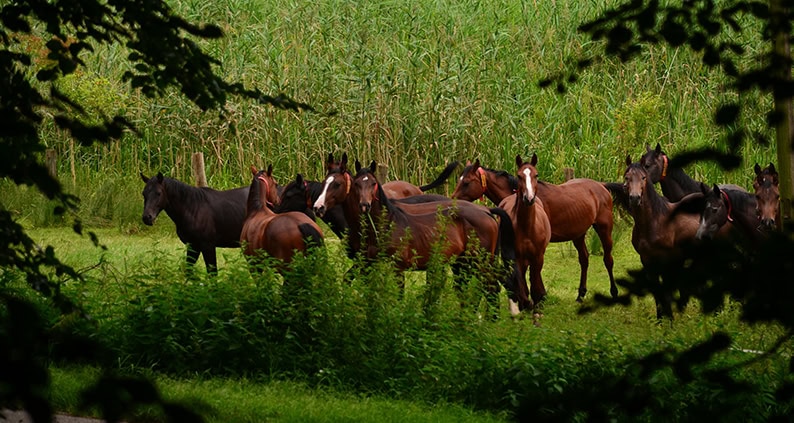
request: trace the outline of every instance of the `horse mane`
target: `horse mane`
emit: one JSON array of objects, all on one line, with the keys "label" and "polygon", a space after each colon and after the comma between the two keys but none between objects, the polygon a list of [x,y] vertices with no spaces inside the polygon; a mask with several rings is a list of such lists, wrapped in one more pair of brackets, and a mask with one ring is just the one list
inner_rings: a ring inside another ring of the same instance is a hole
[{"label": "horse mane", "polygon": [[[495,174],[495,176],[507,178],[511,190],[517,190],[518,185],[518,181],[516,177],[512,174],[504,170],[500,170],[479,166],[483,169],[488,172]],[[464,167],[462,174],[466,174],[472,172],[473,165],[468,165]]]},{"label": "horse mane", "polygon": [[732,208],[737,210],[743,207],[750,207],[754,208],[756,207],[754,195],[748,192],[734,189],[721,189],[721,191],[726,193],[728,196],[732,205]]},{"label": "horse mane", "polygon": [[263,208],[263,204],[259,192],[259,186],[260,182],[256,174],[252,180],[249,191],[246,206],[246,216],[250,216]]},{"label": "horse mane", "polygon": [[163,179],[163,183],[168,193],[169,197],[179,198],[184,203],[197,203],[205,201],[208,188],[203,188],[195,187],[173,178],[165,177]]}]

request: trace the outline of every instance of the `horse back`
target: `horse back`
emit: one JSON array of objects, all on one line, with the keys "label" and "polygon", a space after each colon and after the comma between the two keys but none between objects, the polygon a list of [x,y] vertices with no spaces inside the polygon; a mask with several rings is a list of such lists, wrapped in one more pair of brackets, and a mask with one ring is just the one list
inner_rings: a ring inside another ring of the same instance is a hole
[{"label": "horse back", "polygon": [[416,195],[420,195],[423,193],[420,188],[410,183],[403,181],[391,181],[383,184],[382,188],[389,199],[400,199]]},{"label": "horse back", "polygon": [[612,224],[612,196],[602,183],[594,180],[583,178],[576,178],[559,185],[539,182],[537,195],[543,202],[545,210],[551,226],[553,242],[573,240],[581,236],[594,224]]},{"label": "horse back", "polygon": [[242,187],[236,189],[221,191],[209,190],[206,192],[207,200],[207,209],[211,216],[218,247],[231,248],[239,246],[239,238],[246,216],[246,206],[249,189],[249,187]]}]

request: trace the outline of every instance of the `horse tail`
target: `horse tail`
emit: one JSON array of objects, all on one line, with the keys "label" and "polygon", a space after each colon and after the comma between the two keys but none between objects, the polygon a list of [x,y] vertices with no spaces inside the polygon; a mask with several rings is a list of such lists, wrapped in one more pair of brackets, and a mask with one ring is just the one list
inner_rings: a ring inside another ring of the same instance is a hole
[{"label": "horse tail", "polygon": [[504,209],[497,207],[489,209],[490,213],[499,217],[498,243],[497,243],[502,262],[505,275],[502,280],[502,284],[507,291],[510,298],[517,302],[518,300],[518,286],[516,262],[516,238],[511,217]]},{"label": "horse tail", "polygon": [[602,184],[611,194],[613,198],[613,205],[616,204],[622,207],[625,211],[630,211],[629,198],[627,193],[625,192],[623,184],[615,182],[602,182]]},{"label": "horse tail", "polygon": [[303,223],[298,225],[300,231],[306,245],[307,249],[309,248],[322,246],[324,243],[322,234],[319,232],[315,226],[307,223]]},{"label": "horse tail", "polygon": [[454,161],[446,166],[440,175],[432,182],[419,188],[423,192],[427,191],[442,185],[451,175],[452,173],[459,164],[459,161]]},{"label": "horse tail", "polygon": [[515,234],[511,218],[505,210],[496,206],[495,208],[488,209],[491,214],[499,217],[498,242],[498,249],[503,260],[512,261],[516,259],[516,249],[515,251],[516,239]]}]

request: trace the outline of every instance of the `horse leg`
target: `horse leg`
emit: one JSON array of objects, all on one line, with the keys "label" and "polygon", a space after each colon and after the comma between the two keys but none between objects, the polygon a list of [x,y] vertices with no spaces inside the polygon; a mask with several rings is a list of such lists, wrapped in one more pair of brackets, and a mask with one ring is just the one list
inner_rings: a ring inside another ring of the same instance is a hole
[{"label": "horse leg", "polygon": [[217,261],[216,250],[214,246],[206,247],[202,249],[201,253],[203,256],[204,261],[207,272],[210,276],[216,276],[218,272],[217,265]]},{"label": "horse leg", "polygon": [[578,253],[578,259],[580,267],[580,282],[578,291],[578,295],[576,299],[577,302],[582,302],[587,292],[587,275],[589,264],[589,253],[586,244],[586,233],[581,236],[572,240],[575,247]]},{"label": "horse leg", "polygon": [[527,271],[530,267],[530,263],[528,259],[520,258],[516,260],[515,269],[516,267],[515,278],[516,292],[518,299],[518,307],[519,311],[526,309],[532,309],[538,304],[534,300],[534,296],[531,295],[532,292],[527,283],[526,274]]},{"label": "horse leg", "polygon": [[529,265],[530,277],[530,291],[532,300],[535,304],[536,308],[545,298],[547,293],[541,275],[544,259],[543,254],[539,257],[536,257],[531,260]]},{"label": "horse leg", "polygon": [[614,278],[613,271],[614,260],[612,255],[613,243],[612,234],[613,223],[610,212],[609,219],[604,219],[604,223],[597,223],[593,225],[593,227],[597,234],[601,242],[604,256],[603,261],[610,280],[610,293],[613,298],[618,297],[618,289]]},{"label": "horse leg", "polygon": [[185,273],[187,278],[190,279],[192,278],[195,266],[200,254],[200,251],[190,244],[186,244],[186,262]]}]

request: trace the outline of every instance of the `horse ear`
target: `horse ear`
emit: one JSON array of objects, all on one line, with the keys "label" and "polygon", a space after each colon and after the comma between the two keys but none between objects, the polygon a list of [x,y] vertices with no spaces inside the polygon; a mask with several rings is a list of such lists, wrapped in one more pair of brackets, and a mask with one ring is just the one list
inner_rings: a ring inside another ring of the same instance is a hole
[{"label": "horse ear", "polygon": [[269,164],[266,173],[269,178],[272,174],[272,168],[273,170],[272,164]]},{"label": "horse ear", "polygon": [[347,153],[343,153],[342,158],[340,164],[344,166],[346,166],[347,162],[348,162],[348,158]]},{"label": "horse ear", "polygon": [[533,167],[537,165],[538,159],[536,153],[533,153],[530,163]]},{"label": "horse ear", "polygon": [[469,160],[468,159],[465,166],[467,167],[473,164],[472,163],[470,160]]},{"label": "horse ear", "polygon": [[250,165],[250,168],[252,175],[256,175],[258,171],[256,167],[254,165]]},{"label": "horse ear", "polygon": [[762,170],[758,163],[755,163],[754,167],[754,171],[756,175],[756,176],[760,175]]},{"label": "horse ear", "polygon": [[474,166],[475,169],[481,167],[481,165],[479,159],[476,159],[473,166]]},{"label": "horse ear", "polygon": [[770,173],[774,173],[776,174],[777,172],[773,163],[770,163],[769,168]]},{"label": "horse ear", "polygon": [[646,143],[646,153],[650,153],[652,150],[650,146],[650,144]]},{"label": "horse ear", "polygon": [[629,154],[628,156],[627,154],[626,159],[626,166],[630,166],[632,163],[632,161]]},{"label": "horse ear", "polygon": [[145,176],[142,172],[140,172],[140,176],[143,181],[143,182],[147,183],[149,180],[149,178]]},{"label": "horse ear", "polygon": [[713,192],[718,195],[722,192],[717,184],[713,184]]},{"label": "horse ear", "polygon": [[662,153],[662,149],[661,148],[660,143],[657,142],[656,149],[655,147],[655,151],[657,154],[661,154]]},{"label": "horse ear", "polygon": [[162,183],[164,178],[164,177],[161,172],[158,172],[157,176],[156,174],[156,178],[158,183]]},{"label": "horse ear", "polygon": [[520,168],[523,164],[523,160],[520,155],[517,155],[515,159],[515,161],[517,168]]},{"label": "horse ear", "polygon": [[295,180],[297,184],[303,184],[303,176],[299,173],[298,173]]},{"label": "horse ear", "polygon": [[376,168],[377,170],[377,165],[376,161],[372,160],[370,164],[369,169],[372,174],[375,174]]},{"label": "horse ear", "polygon": [[329,153],[327,158],[326,161],[326,166],[327,170],[331,168],[334,164],[333,153]]},{"label": "horse ear", "polygon": [[355,162],[354,168],[357,174],[360,170],[361,170],[362,166],[359,160],[357,158]]}]

